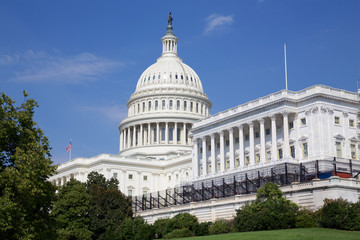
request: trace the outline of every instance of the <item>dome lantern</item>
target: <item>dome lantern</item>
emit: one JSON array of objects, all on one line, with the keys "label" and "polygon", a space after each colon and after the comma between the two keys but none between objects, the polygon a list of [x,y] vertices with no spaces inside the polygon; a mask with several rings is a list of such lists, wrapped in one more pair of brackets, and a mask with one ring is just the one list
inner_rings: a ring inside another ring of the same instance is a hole
[{"label": "dome lantern", "polygon": [[162,37],[163,49],[161,57],[162,56],[177,56],[177,43],[178,39],[173,32],[172,20],[171,11],[169,14],[167,30],[166,34]]}]

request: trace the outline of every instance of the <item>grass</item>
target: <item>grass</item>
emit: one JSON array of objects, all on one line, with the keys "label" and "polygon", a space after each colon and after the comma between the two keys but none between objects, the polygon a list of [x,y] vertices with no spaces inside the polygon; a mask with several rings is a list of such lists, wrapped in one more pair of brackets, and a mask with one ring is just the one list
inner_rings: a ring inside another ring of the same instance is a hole
[{"label": "grass", "polygon": [[206,236],[201,237],[181,238],[184,240],[247,240],[263,240],[261,239],[270,240],[340,240],[344,239],[349,240],[360,240],[360,232],[354,231],[354,232],[338,230],[321,228],[306,228],[302,229],[298,229],[275,230],[269,231],[248,232],[240,233],[231,233],[227,234]]}]

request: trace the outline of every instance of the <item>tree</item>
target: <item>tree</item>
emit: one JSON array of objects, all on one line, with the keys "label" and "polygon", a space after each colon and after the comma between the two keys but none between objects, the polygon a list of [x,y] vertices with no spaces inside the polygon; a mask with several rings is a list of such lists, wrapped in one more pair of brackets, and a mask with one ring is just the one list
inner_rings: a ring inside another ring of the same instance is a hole
[{"label": "tree", "polygon": [[250,205],[245,205],[242,209],[237,210],[237,214],[235,218],[235,224],[236,228],[240,231],[247,231],[268,230],[279,229],[294,228],[296,223],[296,215],[299,208],[296,204],[286,199],[283,195],[277,184],[271,183],[271,182],[266,184],[258,190],[257,197],[255,201]]},{"label": "tree", "polygon": [[88,193],[90,197],[90,201],[89,203],[90,207],[89,211],[90,225],[89,229],[94,233],[93,239],[109,239],[112,232],[123,222],[126,217],[131,217],[132,213],[131,200],[118,190],[118,180],[114,179],[106,180],[104,176],[96,172],[92,172],[88,175],[88,179],[86,185]]},{"label": "tree", "polygon": [[15,106],[15,102],[3,93],[0,94],[0,205],[0,236],[5,239],[48,239],[53,237],[52,223],[49,214],[55,195],[56,187],[49,182],[47,178],[55,173],[57,167],[52,165],[49,142],[37,124],[33,119],[34,115],[34,109],[39,106],[35,100],[27,98],[28,94],[24,91],[24,101],[19,107]]},{"label": "tree", "polygon": [[85,184],[71,178],[64,186],[60,188],[51,215],[55,218],[57,225],[57,230],[59,239],[84,239],[82,240],[90,239],[93,233],[89,230],[90,220],[88,216],[89,210],[90,195],[86,191]]}]

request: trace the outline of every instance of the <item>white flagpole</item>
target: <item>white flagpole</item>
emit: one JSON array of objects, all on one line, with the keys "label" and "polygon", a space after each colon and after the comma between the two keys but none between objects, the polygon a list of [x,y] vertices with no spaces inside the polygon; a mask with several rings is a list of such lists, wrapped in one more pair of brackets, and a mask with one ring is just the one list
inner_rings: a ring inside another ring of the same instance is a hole
[{"label": "white flagpole", "polygon": [[284,52],[285,66],[285,78],[286,90],[288,90],[287,74],[287,66],[286,51],[286,44],[284,41]]}]

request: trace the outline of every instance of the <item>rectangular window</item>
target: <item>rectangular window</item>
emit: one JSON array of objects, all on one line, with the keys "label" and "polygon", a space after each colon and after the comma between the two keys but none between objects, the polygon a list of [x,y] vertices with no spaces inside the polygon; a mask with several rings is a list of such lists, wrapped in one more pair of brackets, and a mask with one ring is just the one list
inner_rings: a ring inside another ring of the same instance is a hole
[{"label": "rectangular window", "polygon": [[200,147],[200,154],[202,154],[202,147]]},{"label": "rectangular window", "polygon": [[336,151],[337,157],[340,157],[341,159],[342,155],[342,149],[341,142],[336,142]]},{"label": "rectangular window", "polygon": [[221,171],[220,170],[220,162],[217,162],[217,172]]},{"label": "rectangular window", "polygon": [[153,142],[157,142],[157,133],[156,129],[157,128],[153,129]]},{"label": "rectangular window", "polygon": [[229,146],[229,140],[226,140],[226,146]]},{"label": "rectangular window", "polygon": [[295,146],[290,146],[290,151],[292,159],[293,158],[295,158]]},{"label": "rectangular window", "polygon": [[117,179],[117,173],[113,173],[113,178],[116,179]]},{"label": "rectangular window", "polygon": [[290,123],[289,121],[289,128],[290,130],[294,128],[294,124],[292,120]]},{"label": "rectangular window", "polygon": [[187,111],[187,101],[184,101],[184,111]]},{"label": "rectangular window", "polygon": [[283,153],[282,148],[279,148],[278,151],[278,158],[281,159],[283,158]]},{"label": "rectangular window", "polygon": [[266,160],[269,162],[271,159],[271,151],[267,151],[266,154]]},{"label": "rectangular window", "polygon": [[238,157],[235,161],[235,167],[238,168],[239,166],[239,161]]},{"label": "rectangular window", "polygon": [[169,134],[168,132],[169,136],[169,141],[173,141],[173,128],[169,128]]},{"label": "rectangular window", "polygon": [[259,136],[259,132],[255,132],[255,138],[259,138],[260,134]]},{"label": "rectangular window", "polygon": [[143,192],[143,196],[147,196],[147,191],[144,190]]},{"label": "rectangular window", "polygon": [[301,125],[302,126],[306,126],[306,118],[302,118],[300,121]]},{"label": "rectangular window", "polygon": [[303,157],[306,158],[308,157],[308,144],[307,143],[303,143],[302,145],[303,153]]},{"label": "rectangular window", "polygon": [[255,157],[256,163],[257,165],[260,161],[260,154],[256,154]]},{"label": "rectangular window", "polygon": [[340,117],[335,116],[334,118],[334,122],[336,125],[340,125]]},{"label": "rectangular window", "polygon": [[133,179],[133,175],[131,174],[129,174],[128,177],[128,179],[132,180]]},{"label": "rectangular window", "polygon": [[148,179],[148,178],[145,174],[143,177],[144,182],[145,181],[149,180]]},{"label": "rectangular window", "polygon": [[211,145],[208,145],[208,151],[211,151]]},{"label": "rectangular window", "polygon": [[228,170],[230,166],[230,163],[228,159],[226,162],[226,170]]},{"label": "rectangular window", "polygon": [[161,128],[161,141],[165,141],[165,128]]},{"label": "rectangular window", "polygon": [[220,143],[217,143],[217,149],[221,148],[220,147]]},{"label": "rectangular window", "polygon": [[355,127],[355,121],[353,119],[349,119],[349,127]]},{"label": "rectangular window", "polygon": [[239,143],[239,137],[236,137],[235,140],[236,143]]},{"label": "rectangular window", "polygon": [[128,189],[128,196],[132,196],[132,189]]},{"label": "rectangular window", "polygon": [[270,135],[271,132],[269,127],[268,129],[267,127],[266,131],[266,135]]},{"label": "rectangular window", "polygon": [[355,144],[351,144],[350,146],[351,150],[351,159],[356,160],[357,158],[356,149],[356,145]]},{"label": "rectangular window", "polygon": [[168,180],[171,181],[171,176],[168,176]]},{"label": "rectangular window", "polygon": [[211,168],[211,164],[208,164],[207,174],[210,174]]},{"label": "rectangular window", "polygon": [[245,141],[249,141],[249,135],[245,135]]},{"label": "rectangular window", "polygon": [[203,167],[201,165],[200,170],[200,175],[203,175]]}]

